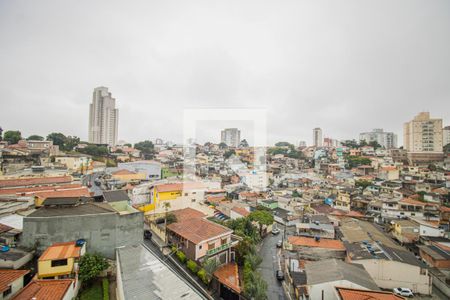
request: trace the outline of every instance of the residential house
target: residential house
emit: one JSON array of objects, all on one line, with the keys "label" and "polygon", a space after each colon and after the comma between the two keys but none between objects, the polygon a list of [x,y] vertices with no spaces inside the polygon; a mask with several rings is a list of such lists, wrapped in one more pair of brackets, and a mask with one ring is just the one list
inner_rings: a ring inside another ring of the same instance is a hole
[{"label": "residential house", "polygon": [[204,184],[199,182],[182,182],[180,183],[175,183],[159,184],[155,185],[150,188],[150,195],[149,202],[145,203],[137,208],[144,212],[154,211],[156,213],[166,211],[165,203],[169,203],[172,210],[182,209],[197,204],[204,204],[206,188]]},{"label": "residential house", "polygon": [[[338,300],[339,298],[335,290],[335,287],[341,287],[378,291],[378,286],[367,271],[362,266],[354,264],[349,264],[336,259],[330,259],[328,260],[324,260],[312,262],[307,262],[305,265],[305,271],[306,275],[308,299],[317,299]],[[304,296],[299,299],[307,299]]]},{"label": "residential house", "polygon": [[450,247],[448,247],[448,242],[447,245],[440,243],[436,242],[429,245],[419,245],[420,257],[430,266],[436,268],[450,269]]},{"label": "residential house", "polygon": [[24,277],[31,271],[27,270],[16,270],[0,269],[0,300],[7,300],[14,296],[19,290],[23,288],[24,284]]},{"label": "residential house", "polygon": [[33,280],[15,295],[11,300],[27,300],[31,299],[42,300],[71,300],[75,298],[78,292],[78,287],[75,283],[75,280],[69,279],[61,279],[57,280]]},{"label": "residential house", "polygon": [[196,217],[192,214],[191,209],[181,209],[183,210],[173,211],[176,217],[176,222],[166,226],[169,243],[176,245],[180,250],[184,252],[189,259],[200,262],[207,258],[214,258],[223,265],[234,260],[235,253],[234,248],[238,243],[238,239],[232,235],[233,231],[226,227],[200,217]]},{"label": "residential house", "polygon": [[389,289],[401,286],[411,289],[414,293],[431,294],[431,278],[426,266],[417,259],[414,254],[397,244],[374,224],[364,221],[351,218],[343,218],[341,222],[340,230],[343,236],[342,238],[347,252],[347,262],[349,262],[363,265],[364,267],[380,288]]},{"label": "residential house", "polygon": [[84,255],[86,248],[84,239],[79,241],[76,241],[60,243],[56,243],[47,248],[38,259],[38,273],[37,275],[39,279],[55,279],[76,278],[78,265],[78,261],[82,255]]},{"label": "residential house", "polygon": [[316,238],[301,236],[289,236],[286,246],[286,249],[292,250],[296,251],[301,259],[306,260],[320,260],[332,258],[344,259],[346,255],[346,249],[341,241],[338,240],[315,237]]},{"label": "residential house", "polygon": [[337,300],[366,300],[370,299],[377,300],[404,300],[405,298],[397,295],[391,292],[383,291],[377,291],[360,289],[341,287],[335,287],[337,295]]}]

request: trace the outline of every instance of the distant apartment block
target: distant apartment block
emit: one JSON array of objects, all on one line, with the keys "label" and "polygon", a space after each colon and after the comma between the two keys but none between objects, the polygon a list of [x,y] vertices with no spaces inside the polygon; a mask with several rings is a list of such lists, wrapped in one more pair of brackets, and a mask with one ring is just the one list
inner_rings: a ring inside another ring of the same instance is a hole
[{"label": "distant apartment block", "polygon": [[420,112],[412,121],[404,123],[404,139],[403,144],[408,153],[408,160],[412,163],[428,162],[432,161],[441,160],[443,155],[443,136],[442,119],[431,119],[429,112]]},{"label": "distant apartment block", "polygon": [[94,89],[93,96],[93,100],[90,105],[89,124],[89,142],[96,144],[107,144],[113,146],[115,146],[117,142],[118,126],[118,109],[115,108],[115,103],[116,101],[106,87],[98,87]]},{"label": "distant apartment block", "polygon": [[450,144],[450,126],[447,126],[443,128],[443,146],[448,145],[446,144]]},{"label": "distant apartment block", "polygon": [[221,142],[226,144],[227,146],[232,147],[238,147],[240,142],[240,130],[239,130],[236,128],[228,128],[221,131]]},{"label": "distant apartment block", "polygon": [[322,132],[321,128],[314,128],[313,131],[313,146],[317,147],[321,147],[323,144],[322,136]]},{"label": "distant apartment block", "polygon": [[367,142],[368,143],[375,141],[383,147],[387,149],[397,148],[397,135],[392,132],[386,132],[382,129],[374,129],[370,132],[366,132],[360,133],[359,140],[363,140]]}]

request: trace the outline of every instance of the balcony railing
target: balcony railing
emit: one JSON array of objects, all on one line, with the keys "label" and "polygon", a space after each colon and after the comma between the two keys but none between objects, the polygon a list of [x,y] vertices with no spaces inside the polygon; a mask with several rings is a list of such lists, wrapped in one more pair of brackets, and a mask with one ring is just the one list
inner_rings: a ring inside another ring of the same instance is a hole
[{"label": "balcony railing", "polygon": [[208,250],[207,253],[208,256],[214,255],[215,254],[230,247],[231,245],[231,243],[227,243],[225,244],[224,244],[216,248]]}]

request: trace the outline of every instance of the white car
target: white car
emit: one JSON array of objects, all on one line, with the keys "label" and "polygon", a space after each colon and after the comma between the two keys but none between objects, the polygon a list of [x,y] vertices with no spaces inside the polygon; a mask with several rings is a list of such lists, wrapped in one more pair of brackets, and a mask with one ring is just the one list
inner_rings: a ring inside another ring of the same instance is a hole
[{"label": "white car", "polygon": [[394,294],[406,297],[413,297],[414,295],[410,288],[394,288],[393,290]]}]

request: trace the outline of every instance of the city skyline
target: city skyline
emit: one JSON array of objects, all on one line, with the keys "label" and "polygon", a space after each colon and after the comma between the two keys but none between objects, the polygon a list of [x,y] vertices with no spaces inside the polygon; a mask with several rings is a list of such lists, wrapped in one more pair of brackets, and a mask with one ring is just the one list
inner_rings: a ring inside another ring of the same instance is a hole
[{"label": "city skyline", "polygon": [[[395,3],[379,1],[368,9],[361,4],[345,1],[325,7],[315,3],[290,3],[280,7],[267,3],[250,1],[240,4],[240,14],[233,9],[233,3],[215,5],[178,4],[176,10],[169,4],[140,3],[132,8],[114,2],[105,11],[100,4],[92,3],[89,9],[82,5],[43,2],[24,5],[19,2],[0,1],[0,42],[5,46],[0,49],[1,81],[0,98],[2,102],[0,117],[3,129],[20,129],[25,134],[47,134],[56,123],[61,132],[87,140],[88,106],[93,86],[109,86],[120,101],[121,119],[119,138],[133,142],[160,137],[177,142],[182,142],[181,117],[185,108],[225,107],[238,108],[264,108],[268,110],[268,140],[270,144],[283,140],[296,144],[299,139],[311,144],[311,129],[320,125],[325,136],[337,139],[356,139],[361,132],[381,127],[402,137],[402,124],[420,111],[427,111],[444,120],[444,127],[450,124],[450,88],[447,83],[450,73],[450,42],[449,2],[441,1],[426,4],[414,1],[399,1]],[[121,14],[126,9],[130,18],[116,18],[115,24],[105,24],[101,21]],[[44,117],[50,122],[33,122],[36,115]],[[71,11],[70,16],[60,15],[62,9]],[[379,14],[383,14],[383,23],[376,22]],[[416,41],[423,41],[427,46],[418,46]],[[403,10],[407,2],[409,11]]]}]

